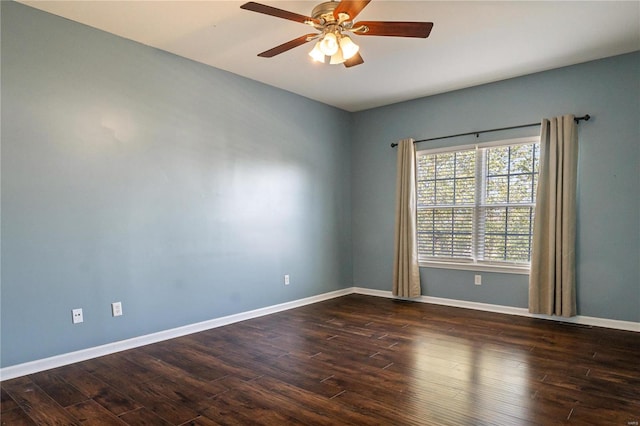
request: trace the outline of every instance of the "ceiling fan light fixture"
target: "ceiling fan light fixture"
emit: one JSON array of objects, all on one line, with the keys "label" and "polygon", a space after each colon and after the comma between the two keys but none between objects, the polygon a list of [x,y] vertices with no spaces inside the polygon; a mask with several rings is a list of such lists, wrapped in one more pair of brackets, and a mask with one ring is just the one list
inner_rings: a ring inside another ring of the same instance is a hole
[{"label": "ceiling fan light fixture", "polygon": [[325,55],[321,50],[320,46],[320,42],[317,42],[314,47],[309,53],[309,55],[314,61],[319,62],[324,62],[325,60]]},{"label": "ceiling fan light fixture", "polygon": [[353,42],[349,36],[344,35],[340,38],[339,42],[342,53],[343,59],[347,60],[353,57],[359,50],[359,46]]},{"label": "ceiling fan light fixture", "polygon": [[337,36],[332,32],[328,32],[330,33],[325,34],[321,41],[319,43],[320,45],[319,48],[325,56],[333,56],[339,50],[339,46]]},{"label": "ceiling fan light fixture", "polygon": [[363,21],[355,22],[356,16],[368,5],[371,0],[326,0],[314,7],[310,16],[303,15],[252,1],[242,4],[240,8],[246,10],[304,24],[312,27],[316,32],[301,36],[258,54],[259,57],[270,58],[288,51],[313,40],[318,40],[309,54],[315,61],[330,64],[337,64],[342,63],[348,68],[365,63],[359,52],[359,46],[353,42],[350,37],[343,33],[349,32],[357,35],[399,37],[427,38],[433,27],[433,22],[373,21]]}]

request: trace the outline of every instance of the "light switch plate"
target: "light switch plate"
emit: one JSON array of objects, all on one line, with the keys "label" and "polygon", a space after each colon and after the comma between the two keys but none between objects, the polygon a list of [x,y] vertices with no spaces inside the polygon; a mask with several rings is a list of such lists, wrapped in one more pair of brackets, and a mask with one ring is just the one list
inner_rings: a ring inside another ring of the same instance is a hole
[{"label": "light switch plate", "polygon": [[113,302],[111,305],[112,311],[112,315],[113,317],[120,316],[123,314],[122,309],[122,303],[120,302]]}]

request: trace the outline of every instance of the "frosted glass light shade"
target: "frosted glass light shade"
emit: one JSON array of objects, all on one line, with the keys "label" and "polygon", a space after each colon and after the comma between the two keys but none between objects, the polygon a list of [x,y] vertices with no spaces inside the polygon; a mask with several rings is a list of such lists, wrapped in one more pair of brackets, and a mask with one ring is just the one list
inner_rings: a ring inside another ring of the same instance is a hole
[{"label": "frosted glass light shade", "polygon": [[342,55],[345,60],[347,60],[354,56],[359,50],[359,46],[352,41],[349,36],[342,36],[339,41],[340,47],[342,51]]},{"label": "frosted glass light shade", "polygon": [[312,57],[314,61],[320,62],[324,62],[325,58],[325,54],[321,51],[320,46],[320,42],[317,42],[314,47],[309,53],[309,57],[310,55]]},{"label": "frosted glass light shade", "polygon": [[341,50],[339,48],[335,54],[331,56],[329,63],[332,64],[340,64],[346,61],[345,60],[345,59]]},{"label": "frosted glass light shade", "polygon": [[333,33],[327,33],[320,42],[320,49],[324,55],[328,56],[332,56],[338,51],[339,47],[338,41],[336,35]]}]

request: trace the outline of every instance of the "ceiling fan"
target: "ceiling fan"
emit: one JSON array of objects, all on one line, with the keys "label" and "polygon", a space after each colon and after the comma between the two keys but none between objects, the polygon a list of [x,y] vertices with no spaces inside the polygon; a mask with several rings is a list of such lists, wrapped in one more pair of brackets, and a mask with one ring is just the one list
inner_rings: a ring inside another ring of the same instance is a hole
[{"label": "ceiling fan", "polygon": [[369,36],[382,36],[427,38],[433,26],[432,22],[365,21],[354,22],[355,18],[368,4],[372,0],[343,0],[339,1],[328,1],[318,4],[312,11],[310,16],[306,16],[254,2],[243,4],[241,8],[247,10],[293,21],[308,25],[320,32],[304,35],[258,54],[258,56],[270,58],[311,41],[318,40],[309,54],[315,61],[331,64],[338,64],[342,63],[347,67],[358,65],[364,62],[359,52],[359,48],[346,33],[350,32],[356,35]]}]

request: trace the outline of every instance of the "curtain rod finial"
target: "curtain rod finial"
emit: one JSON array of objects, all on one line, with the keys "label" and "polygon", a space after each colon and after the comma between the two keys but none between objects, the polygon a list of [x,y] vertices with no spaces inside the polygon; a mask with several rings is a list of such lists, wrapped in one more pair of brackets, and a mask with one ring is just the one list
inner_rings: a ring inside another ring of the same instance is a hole
[{"label": "curtain rod finial", "polygon": [[589,121],[591,117],[589,114],[585,114],[585,115],[581,117],[577,117],[574,119],[576,123],[578,123],[583,120],[585,121]]}]

